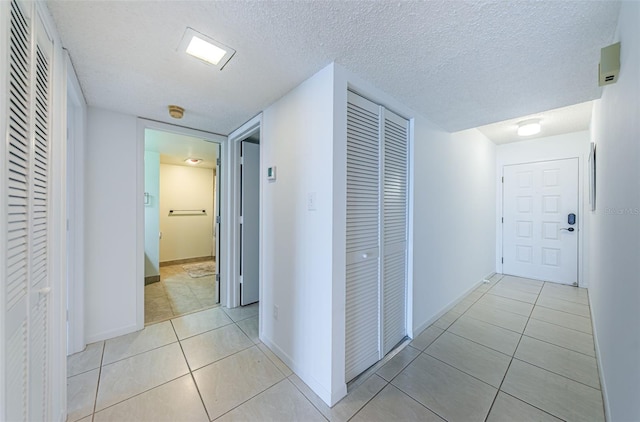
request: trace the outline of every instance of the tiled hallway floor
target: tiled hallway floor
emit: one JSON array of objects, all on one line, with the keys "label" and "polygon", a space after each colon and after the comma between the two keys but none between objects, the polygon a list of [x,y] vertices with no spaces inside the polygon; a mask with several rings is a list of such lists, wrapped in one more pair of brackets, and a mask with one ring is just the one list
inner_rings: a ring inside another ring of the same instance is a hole
[{"label": "tiled hallway floor", "polygon": [[549,283],[498,275],[489,283],[483,284],[413,340],[407,347],[350,392],[348,396],[332,408],[328,407],[257,338],[257,306],[235,309],[215,308],[146,327],[143,331],[90,345],[86,351],[69,357],[69,421],[197,421],[218,420],[259,421],[347,421],[395,421],[399,420],[454,421],[604,421],[604,415],[586,290]]},{"label": "tiled hallway floor", "polygon": [[165,320],[196,311],[216,306],[216,288],[215,275],[193,278],[183,269],[184,264],[160,266],[160,273],[161,281],[146,285],[144,294],[145,302],[145,323],[148,324]]}]

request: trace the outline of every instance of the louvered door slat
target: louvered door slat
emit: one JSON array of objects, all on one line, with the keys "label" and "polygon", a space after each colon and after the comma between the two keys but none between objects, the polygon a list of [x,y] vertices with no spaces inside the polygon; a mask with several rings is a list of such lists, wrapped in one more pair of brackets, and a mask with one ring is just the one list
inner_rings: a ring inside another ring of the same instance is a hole
[{"label": "louvered door slat", "polygon": [[3,202],[6,206],[3,215],[2,228],[5,232],[3,285],[5,306],[3,339],[7,352],[1,365],[6,374],[6,399],[4,408],[0,409],[0,419],[14,421],[40,421],[53,419],[47,412],[48,401],[49,297],[49,179],[51,148],[51,61],[53,45],[37,13],[35,3],[10,0],[0,4],[2,24],[8,23],[8,33],[6,61],[0,64],[7,79],[3,96],[6,100],[6,116],[0,116],[5,143],[0,145],[3,174]]},{"label": "louvered door slat", "polygon": [[346,323],[345,375],[348,382],[379,360],[379,260],[377,251],[380,243],[379,234],[379,212],[380,192],[379,171],[380,153],[379,130],[379,106],[349,92],[349,100],[347,106],[347,207],[346,248],[347,257],[346,280]]},{"label": "louvered door slat", "polygon": [[[49,255],[48,246],[49,240],[48,217],[50,134],[50,71],[51,43],[39,25],[35,55],[35,79],[33,135],[33,161],[31,177],[31,251],[30,267],[31,283],[35,292],[46,292],[49,285]],[[34,296],[30,311],[29,412],[34,420],[46,420],[46,401],[48,378],[48,322],[47,315],[49,295],[45,293],[39,293]]]},{"label": "louvered door slat", "polygon": [[7,99],[7,115],[0,118],[6,119],[4,128],[7,142],[3,147],[2,167],[6,168],[5,178],[5,197],[7,212],[3,226],[6,236],[5,282],[3,283],[5,307],[3,341],[6,346],[5,361],[1,363],[6,375],[6,409],[0,409],[0,419],[4,417],[11,421],[32,420],[28,412],[28,388],[29,310],[29,274],[28,270],[29,252],[29,207],[31,138],[31,35],[30,18],[27,8],[12,0],[8,6],[9,38],[7,64],[2,63],[3,71],[8,72],[7,90],[2,97]]},{"label": "louvered door slat", "polygon": [[383,266],[382,298],[383,302],[383,350],[385,354],[398,344],[406,335],[406,259],[407,227],[407,179],[408,157],[408,121],[389,111],[385,111],[384,137],[383,146],[384,154],[383,177],[383,233],[384,255],[382,260]]}]

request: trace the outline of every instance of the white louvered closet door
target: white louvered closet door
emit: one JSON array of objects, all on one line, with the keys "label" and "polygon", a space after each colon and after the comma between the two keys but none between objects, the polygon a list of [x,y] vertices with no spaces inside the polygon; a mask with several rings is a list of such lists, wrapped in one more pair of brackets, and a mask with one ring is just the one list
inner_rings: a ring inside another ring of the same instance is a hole
[{"label": "white louvered closet door", "polygon": [[408,178],[408,121],[376,104],[349,91],[347,109],[347,186],[346,281],[346,381],[348,382],[374,364],[397,345],[406,335],[407,222]]},{"label": "white louvered closet door", "polygon": [[382,329],[383,354],[389,353],[406,335],[406,273],[407,253],[407,220],[408,148],[408,133],[409,125],[407,120],[387,110],[384,110],[383,147],[383,182],[382,231],[383,235],[382,258]]},{"label": "white louvered closet door", "polygon": [[380,359],[379,338],[379,235],[380,217],[379,213],[380,193],[379,168],[380,162],[380,129],[379,125],[380,107],[373,103],[349,91],[347,109],[347,203],[346,246],[346,339],[345,370],[346,380],[350,381]]},{"label": "white louvered closet door", "polygon": [[5,349],[3,366],[5,370],[5,409],[0,414],[0,419],[11,421],[34,421],[47,420],[48,396],[48,325],[50,319],[48,313],[49,290],[48,235],[50,132],[51,61],[53,46],[36,14],[32,3],[13,0],[2,6],[8,9],[8,86],[5,105],[7,112],[2,127],[7,141],[3,156],[3,201],[6,205],[2,226],[5,231],[6,281],[3,286],[4,315],[3,338]]}]

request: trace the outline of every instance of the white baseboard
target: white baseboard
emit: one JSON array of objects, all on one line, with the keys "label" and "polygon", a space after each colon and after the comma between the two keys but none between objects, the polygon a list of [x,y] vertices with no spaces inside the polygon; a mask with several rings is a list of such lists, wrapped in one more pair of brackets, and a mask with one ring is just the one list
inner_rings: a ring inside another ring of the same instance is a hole
[{"label": "white baseboard", "polygon": [[606,421],[612,421],[611,417],[608,396],[607,392],[605,375],[603,369],[596,327],[595,322],[594,308],[591,299],[591,294],[588,295],[589,304],[591,315],[591,322],[597,363],[598,371],[600,379],[600,384],[604,408],[605,418]]},{"label": "white baseboard", "polygon": [[311,376],[297,364],[283,351],[269,339],[265,337],[260,337],[260,340],[296,374],[316,395],[330,407],[347,395],[347,387],[345,383],[343,390],[342,388],[332,393],[328,390],[312,376]]},{"label": "white baseboard", "polygon": [[494,276],[497,272],[492,272],[475,283],[454,300],[445,306],[438,312],[436,314],[414,329],[413,334],[411,338],[414,338],[449,311],[453,308],[460,302],[470,293],[490,278]]}]

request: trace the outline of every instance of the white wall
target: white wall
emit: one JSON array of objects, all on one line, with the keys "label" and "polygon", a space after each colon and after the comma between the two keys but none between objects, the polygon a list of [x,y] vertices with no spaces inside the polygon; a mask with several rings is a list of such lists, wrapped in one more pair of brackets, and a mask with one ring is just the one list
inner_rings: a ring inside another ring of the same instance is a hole
[{"label": "white wall", "polygon": [[613,421],[640,421],[640,280],[640,35],[640,2],[623,2],[620,12],[617,40],[621,41],[621,68],[618,82],[603,88],[602,99],[595,105],[592,126],[592,140],[596,143],[597,157],[597,208],[590,218],[590,251],[589,256],[590,296],[603,388],[607,405],[607,419]]},{"label": "white wall", "polygon": [[579,203],[578,220],[579,246],[578,278],[580,287],[588,287],[588,278],[587,269],[583,263],[588,250],[588,245],[585,240],[589,217],[588,168],[588,161],[590,138],[589,130],[571,133],[500,145],[497,148],[496,207],[497,211],[496,216],[496,267],[498,272],[502,272],[502,226],[500,222],[502,215],[502,184],[500,180],[505,165],[525,163],[571,158],[578,158],[579,162]]},{"label": "white wall", "polygon": [[462,295],[474,287],[485,277],[495,271],[495,253],[494,248],[496,224],[495,185],[496,176],[495,167],[496,146],[476,129],[450,134],[436,128],[423,118],[416,118],[414,153],[414,243],[413,273],[414,283],[413,327],[416,335],[458,301]]},{"label": "white wall", "polygon": [[136,117],[89,106],[88,112],[85,177],[85,272],[86,276],[85,291],[86,297],[85,318],[86,340],[90,343],[136,330],[136,283],[142,282],[136,279],[138,254],[136,248],[136,202],[144,200],[137,197],[136,178],[137,160],[142,160],[137,148],[137,121]]},{"label": "white wall", "polygon": [[[414,222],[414,229],[410,236],[409,262],[415,264],[413,280],[409,281],[409,332],[432,321],[494,269],[495,213],[495,146],[476,130],[453,134],[440,130],[389,96],[338,65],[331,64],[264,111],[262,130],[262,169],[276,164],[278,180],[273,184],[262,178],[263,197],[262,206],[263,271],[261,299],[262,338],[327,404],[334,404],[346,394],[344,367],[345,323],[346,137],[346,100],[348,87],[412,120],[412,130],[416,138],[411,153],[411,189],[414,195],[410,217]],[[307,211],[306,206],[307,195],[310,191],[317,194],[317,211]],[[273,316],[276,305],[279,316],[277,320]]]},{"label": "white wall", "polygon": [[[263,197],[261,213],[262,249],[261,321],[262,327],[261,339],[277,352],[306,383],[326,402],[331,402],[332,318],[332,206],[333,200],[331,167],[333,148],[333,70],[330,65],[296,88],[264,111],[261,135],[261,168],[277,165],[277,182],[269,182],[262,171],[261,180]],[[306,199],[309,192],[316,192],[317,211],[307,211]],[[274,307],[278,307],[278,319],[274,319]]]},{"label": "white wall", "polygon": [[144,273],[145,277],[159,276],[160,250],[160,241],[159,237],[160,227],[160,153],[152,151],[144,151],[144,183],[145,194],[148,194],[148,203],[145,203],[144,210],[145,237],[144,242],[145,258]]},{"label": "white wall", "polygon": [[[214,180],[213,169],[167,164],[160,164],[160,229],[162,236],[160,243],[160,262],[164,262],[191,258],[208,257],[213,256],[213,220],[215,216],[213,207],[214,195]],[[196,215],[177,212],[170,216],[170,210],[197,210]],[[207,210],[204,215],[198,210]]]}]

